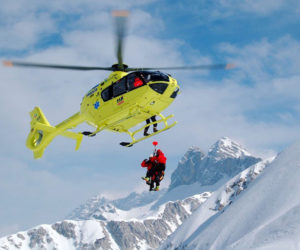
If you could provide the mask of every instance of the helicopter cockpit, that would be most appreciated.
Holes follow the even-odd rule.
[[[111,100],[113,98],[117,97],[135,89],[136,89],[145,85],[149,82],[152,81],[150,82],[164,81],[162,82],[149,84],[150,87],[155,91],[160,94],[163,94],[166,89],[168,86],[168,84],[163,82],[169,82],[169,76],[163,73],[158,71],[154,72],[146,71],[141,71],[137,72],[134,72],[130,73],[126,76],[119,80],[102,91],[101,96],[104,102]]]

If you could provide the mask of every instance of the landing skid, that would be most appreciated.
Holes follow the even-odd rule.
[[[176,121],[170,125],[167,124],[167,120],[173,117],[174,117],[174,115],[170,115],[167,117],[165,117],[161,114],[158,115],[162,118],[160,120],[153,122],[150,123],[145,125],[139,129],[133,132],[127,131],[126,131],[130,136],[132,140],[132,142],[121,142],[120,144],[121,146],[130,147],[139,142],[149,138],[153,136],[171,128],[177,124],[177,121]],[[157,131],[147,136],[144,136],[139,139],[137,139],[134,137],[136,133],[137,133],[145,129],[145,127],[160,123],[163,122],[165,126],[164,128]]]
[[[129,142],[121,142],[120,145],[123,146],[132,147],[130,146],[134,145]]]
[[[86,136],[92,137],[96,135],[97,134],[89,131],[84,131],[80,134],[82,134]]]

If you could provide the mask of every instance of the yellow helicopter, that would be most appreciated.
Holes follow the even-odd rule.
[[[40,108],[36,107],[30,112],[31,120],[31,128],[25,145],[32,151],[35,159],[42,157],[45,149],[57,135],[61,135],[76,140],[76,146],[75,150],[78,150],[84,135],[91,137],[104,130],[108,130],[121,133],[127,133],[131,138],[131,142],[120,142],[122,146],[130,147],[134,144],[164,131],[174,126],[177,122],[168,125],[168,121],[173,115],[165,117],[161,112],[169,106],[175,99],[179,91],[179,87],[176,80],[169,75],[155,70],[182,69],[226,69],[231,68],[231,64],[221,64],[179,67],[147,68],[131,68],[124,64],[122,58],[123,39],[125,34],[126,20],[128,16],[128,11],[114,11],[113,14],[115,18],[117,42],[117,55],[118,63],[108,67],[94,67],[63,65],[32,63],[27,62],[5,61],[3,62],[5,66],[36,67],[44,68],[78,70],[103,70],[112,71],[108,78],[95,86],[83,97],[80,108],[80,111],[55,126],[50,124]],[[150,125],[153,125],[163,123],[163,127],[151,134],[136,139],[136,135]],[[96,128],[93,132],[86,131],[82,132],[74,132],[69,130],[84,122]],[[160,119],[149,123],[133,131],[129,130],[153,116],[159,116]]]

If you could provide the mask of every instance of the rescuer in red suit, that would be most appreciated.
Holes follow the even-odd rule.
[[[160,186],[160,182],[164,177],[164,173],[166,166],[166,160],[167,160],[163,153],[159,148],[155,153],[155,156],[150,155],[149,159],[145,159],[141,164],[142,167],[147,167],[147,170],[146,177],[142,177],[150,187],[149,191],[153,191],[153,187],[155,191],[159,191]],[[154,188],[154,183],[156,184],[156,187]]]

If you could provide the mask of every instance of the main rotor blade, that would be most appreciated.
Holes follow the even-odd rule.
[[[5,66],[12,67],[10,66],[28,67],[32,67],[49,68],[58,69],[77,70],[87,71],[90,70],[101,70],[114,71],[115,69],[111,67],[97,67],[81,66],[65,65],[49,64],[35,63],[25,62],[7,61],[3,61],[3,65]]]
[[[117,44],[116,53],[118,61],[118,65],[120,70],[124,70],[123,63],[123,41],[125,36],[127,25],[127,18],[129,14],[129,12],[127,11],[113,11],[112,15],[114,16],[115,22],[115,28],[116,32]]]
[[[134,71],[153,70],[211,70],[224,69],[226,70],[234,68],[236,66],[233,64],[214,64],[210,65],[201,65],[187,66],[183,66],[165,67],[158,67],[140,68],[128,68],[124,70],[126,71]]]

